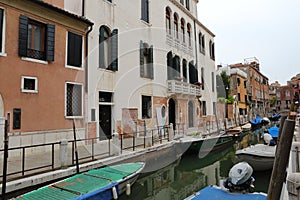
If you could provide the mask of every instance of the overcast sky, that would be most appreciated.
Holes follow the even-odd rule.
[[[215,40],[215,44],[216,64],[231,64],[244,62],[244,58],[255,57],[259,60],[260,66],[260,70],[265,76],[269,78],[269,83],[273,83],[277,80],[280,84],[285,85],[287,81],[300,72],[300,0],[199,0],[198,7],[198,20],[202,23],[216,35]]]

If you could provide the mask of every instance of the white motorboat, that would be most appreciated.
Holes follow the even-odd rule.
[[[255,144],[257,145],[252,145],[246,148],[239,150],[236,151],[236,154],[241,160],[245,161],[251,165],[255,171],[260,171],[269,170],[273,168],[273,166],[275,158],[276,146],[271,146],[263,144]]]

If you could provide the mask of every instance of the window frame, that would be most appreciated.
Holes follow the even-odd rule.
[[[181,20],[181,29],[182,39],[182,43],[185,43],[185,21],[182,17]]]
[[[26,76],[22,76],[21,79],[21,92],[24,93],[38,93],[38,78],[36,77]],[[32,90],[30,89],[25,89],[25,79],[30,79],[35,81],[34,86],[35,84],[34,88],[36,89]]]
[[[76,119],[83,118],[84,116],[84,87],[83,88],[84,84],[83,83],[73,82],[65,82],[65,107],[64,105],[65,113],[65,118],[70,119]],[[73,85],[77,85],[81,86],[81,109],[80,114],[82,115],[71,115],[73,116],[69,115],[68,114],[67,104],[68,98],[68,94],[67,92],[68,88],[68,84]]]
[[[71,31],[66,31],[66,54],[65,67],[68,68],[79,70],[83,71],[84,69],[84,39],[83,35],[78,34]],[[81,56],[80,61],[81,59],[81,64],[80,66],[70,65],[68,62],[69,50],[68,52],[69,42],[69,33],[71,33],[75,35],[76,36],[80,36],[81,38]]]
[[[143,41],[140,41],[140,77],[150,79],[154,79],[153,59],[153,48],[152,44],[150,47],[148,43],[144,43]],[[146,60],[146,64],[145,62]]]
[[[6,56],[5,49],[5,45],[6,33],[5,35],[6,29],[6,14],[5,9],[4,9],[0,7],[0,9],[2,13],[0,13],[1,14],[3,15],[1,16],[0,17],[0,45],[0,56]]]
[[[153,100],[152,96],[146,95],[142,95],[141,98],[141,115],[142,119],[151,119],[153,117],[153,113],[152,109],[153,105],[151,104],[153,104],[152,100]],[[150,98],[146,101],[148,102],[144,102],[144,100],[147,98]],[[144,106],[146,106],[146,110],[143,109],[145,109]],[[146,104],[146,105],[143,104],[147,103]],[[146,114],[144,113],[147,112]],[[149,105],[150,103],[150,107]],[[149,112],[151,113],[148,113]]]
[[[187,29],[188,41],[190,48],[192,45],[192,31],[191,24],[189,23],[187,23]]]
[[[179,17],[177,13],[174,13],[174,17],[173,15],[174,21],[174,35],[176,39],[179,39]]]
[[[149,24],[150,23],[150,19],[149,14],[150,14],[149,11],[149,0],[141,0],[141,20],[144,21],[144,22]]]
[[[171,11],[169,7],[166,7],[166,14],[165,12],[166,16],[165,15],[166,18],[166,30],[167,34],[171,35]]]

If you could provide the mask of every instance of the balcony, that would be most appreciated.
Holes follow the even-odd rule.
[[[168,92],[170,93],[181,94],[197,96],[201,96],[201,90],[200,86],[194,85],[189,83],[173,80],[168,80]]]

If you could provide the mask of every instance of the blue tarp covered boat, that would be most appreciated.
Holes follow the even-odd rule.
[[[279,127],[275,126],[271,126],[273,127],[268,128],[268,132],[273,138],[277,138],[278,136],[279,131]]]
[[[218,187],[214,186],[208,186],[206,187],[195,194],[185,199],[186,200],[266,200],[267,196],[265,193],[245,193],[247,194],[239,193],[232,193],[227,190],[224,190]]]
[[[262,118],[261,117],[257,115],[255,119],[250,120],[252,130],[253,129],[259,128],[262,124]]]

